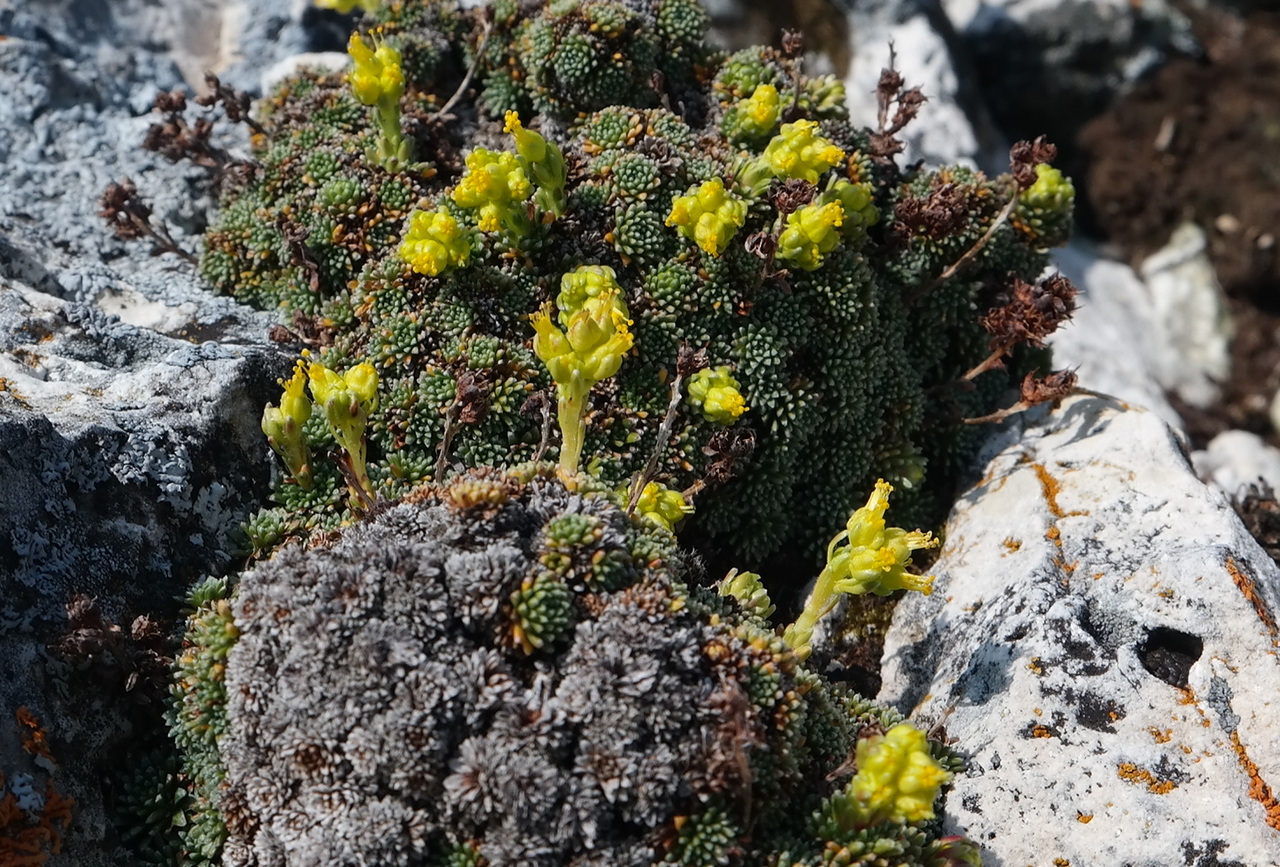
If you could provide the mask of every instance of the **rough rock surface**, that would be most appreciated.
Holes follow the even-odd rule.
[[[903,75],[906,87],[919,87],[928,99],[918,117],[901,135],[907,147],[901,159],[904,163],[923,158],[929,165],[956,163],[975,165],[998,172],[1007,170],[1006,149],[989,118],[969,69],[958,55],[959,40],[938,0],[878,0],[857,3],[849,14],[850,61],[845,83],[853,122],[875,128],[877,121],[876,86],[882,70],[891,64]]]
[[[1196,480],[1178,440],[1157,416],[1099,398],[1077,397],[1025,424],[1012,425],[993,441],[983,479],[962,497],[950,518],[933,596],[909,596],[898,605],[886,642],[883,699],[924,720],[941,719],[971,756],[971,768],[948,795],[947,814],[955,829],[984,844],[987,867],[1023,867],[1028,864],[1263,865],[1280,860],[1280,802],[1274,796],[1280,759],[1275,703],[1280,691],[1276,614],[1280,609],[1280,571],[1245,530],[1221,494]]]
[[[1070,150],[1080,126],[1103,110],[1115,94],[1173,55],[1198,51],[1187,19],[1165,0],[983,0],[941,0],[971,59],[976,83],[997,124],[1009,138],[1029,138],[1043,133]],[[1073,173],[1077,167],[1072,158],[1067,163]]]
[[[189,582],[202,574],[234,568],[239,525],[264,497],[271,465],[257,424],[287,362],[266,338],[272,318],[206,292],[188,265],[172,256],[151,258],[146,244],[124,245],[96,215],[106,184],[130,176],[181,246],[193,251],[212,201],[203,171],[141,150],[153,96],[212,66],[256,84],[256,68],[300,40],[302,20],[277,11],[240,8],[240,62],[216,38],[234,4],[18,0],[0,8],[0,359],[0,604],[0,799],[13,792],[29,821],[54,819],[46,784],[75,801],[58,865],[128,864],[111,841],[105,808],[102,761],[120,762],[140,729],[158,723],[157,683],[147,684],[128,639],[132,619],[142,611],[158,617],[157,634]],[[76,593],[94,598],[100,617],[68,654],[56,647],[69,629],[67,606]],[[244,133],[229,132],[220,143],[242,148]]]

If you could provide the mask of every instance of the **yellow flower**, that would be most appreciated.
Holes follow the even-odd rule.
[[[869,183],[852,183],[842,178],[836,181],[819,199],[820,204],[838,203],[843,211],[843,221],[841,225],[841,235],[847,238],[861,233],[864,228],[876,224],[878,217],[878,212],[872,201],[872,189]]]
[[[818,123],[808,120],[799,120],[782,126],[780,133],[770,141],[761,157],[774,176],[780,178],[798,178],[816,184],[821,173],[841,162],[845,156],[844,152],[827,139],[816,134]]]
[[[515,154],[476,148],[466,158],[467,172],[451,193],[452,201],[465,208],[480,210],[478,224],[482,231],[493,232],[502,229],[517,237],[526,234],[530,228],[523,204],[534,191],[520,159]]]
[[[537,162],[546,158],[547,150],[547,143],[543,136],[535,132],[525,129],[519,119],[518,113],[514,111],[507,111],[504,116],[504,132],[512,135],[515,140],[518,154],[531,162]]]
[[[900,723],[884,734],[859,739],[856,749],[857,773],[849,783],[847,793],[863,822],[886,821],[901,823],[916,823],[934,819],[933,805],[940,788],[951,780],[952,776],[930,755],[926,734],[906,723]]]
[[[585,433],[586,398],[595,383],[615,374],[633,343],[628,310],[610,269],[584,266],[562,279],[562,294],[571,304],[561,311],[562,330],[552,319],[549,304],[530,317],[535,333],[533,345],[535,354],[544,362],[557,386],[559,424],[562,432],[561,467],[569,473],[577,472]],[[608,285],[597,287],[594,295],[576,285],[598,283],[604,278],[607,270]]]
[[[365,495],[371,498],[373,491],[367,472],[364,434],[370,414],[376,409],[378,376],[374,367],[368,363],[362,363],[341,374],[317,362],[312,362],[307,369],[312,396],[324,409],[328,426],[336,441],[347,453],[356,482]],[[351,492],[353,503],[363,499],[354,487]]]
[[[885,596],[899,589],[915,590],[928,595],[932,592],[933,576],[917,576],[906,571],[913,551],[935,547],[938,543],[930,533],[886,527],[884,514],[888,507],[888,498],[893,489],[887,482],[879,479],[866,505],[855,511],[848,520],[845,532],[833,539],[828,549],[828,567],[836,573],[835,589],[840,592],[858,594],[870,592]]]
[[[622,290],[616,280],[616,273],[610,266],[583,265],[562,276],[556,303],[559,313],[559,322],[567,327],[569,318],[575,312],[581,309],[587,300],[611,292],[620,296]]]
[[[803,660],[812,650],[810,643],[817,622],[833,609],[841,593],[887,595],[899,589],[917,590],[927,595],[932,592],[933,577],[917,576],[906,571],[912,551],[934,547],[939,543],[928,533],[886,527],[884,516],[892,486],[879,479],[865,506],[854,511],[844,530],[831,540],[827,552],[827,561],[798,619],[785,630],[784,639]]]
[[[780,235],[775,255],[777,259],[790,262],[803,270],[813,270],[820,267],[824,256],[837,246],[841,238],[839,230],[845,219],[844,209],[837,200],[825,203],[817,202],[803,206],[787,216],[786,226]]]
[[[315,5],[320,8],[332,9],[344,14],[350,13],[358,6],[367,13],[371,13],[377,10],[381,4],[381,0],[315,0]]]
[[[310,466],[310,454],[302,428],[312,414],[312,404],[304,392],[307,377],[300,360],[292,377],[287,382],[281,381],[285,388],[278,407],[270,405],[264,408],[261,427],[271,447],[284,461],[295,481],[306,490],[310,490],[312,485],[312,474]]]
[[[699,371],[690,378],[687,401],[700,410],[705,418],[716,423],[727,425],[731,424],[748,409],[740,389],[740,384],[731,374],[729,366],[720,366],[715,368]]]
[[[693,506],[687,502],[680,492],[665,487],[657,482],[649,482],[642,491],[636,503],[636,510],[643,517],[670,531],[674,531],[674,525],[694,510]]]
[[[762,84],[757,86],[751,97],[743,104],[744,114],[747,121],[744,125],[750,134],[763,136],[772,130],[779,117],[779,92],[773,84]]]
[[[718,257],[746,220],[747,204],[727,192],[721,179],[715,178],[687,191],[686,195],[673,198],[671,210],[666,220],[666,225],[677,227],[681,233],[690,238],[704,251]]]
[[[399,248],[400,256],[418,273],[435,276],[450,268],[466,265],[471,255],[470,232],[462,227],[455,218],[446,211],[441,209],[433,212],[415,212],[411,218],[409,228]]]
[[[371,38],[371,44],[366,44],[358,32],[353,32],[348,42],[348,52],[353,61],[353,68],[348,77],[357,99],[365,105],[386,107],[397,105],[404,91],[404,79],[399,52],[376,35]]]

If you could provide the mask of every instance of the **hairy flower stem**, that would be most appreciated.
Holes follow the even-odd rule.
[[[837,571],[828,564],[820,573],[801,613],[794,622],[786,628],[783,639],[794,651],[797,657],[802,660],[806,659],[812,651],[811,640],[817,622],[834,608],[838,597],[835,585],[839,576]]]
[[[562,477],[569,478],[578,473],[586,430],[586,393],[576,388],[559,386],[558,391],[558,420],[562,435],[562,441],[559,464]]]

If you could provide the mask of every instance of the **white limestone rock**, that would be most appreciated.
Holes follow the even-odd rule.
[[[1019,867],[1067,863],[1078,865],[1275,864],[1280,857],[1280,721],[1280,667],[1275,616],[1280,609],[1280,571],[1251,538],[1222,495],[1196,479],[1176,436],[1157,416],[1094,397],[1076,397],[1032,420],[1012,423],[994,439],[984,475],[953,510],[932,596],[909,595],[897,607],[885,646],[882,698],[925,723],[945,718],[946,729],[971,756],[971,771],[957,779],[945,805],[948,827],[981,843],[986,867]]]
[[[1193,406],[1209,406],[1218,398],[1221,383],[1229,376],[1232,324],[1212,266],[1205,254],[1203,231],[1188,223],[1174,233],[1166,247],[1144,260],[1137,272],[1125,264],[1104,258],[1087,243],[1076,241],[1054,254],[1055,266],[1081,290],[1080,305],[1072,321],[1050,338],[1057,365],[1076,368],[1083,386],[1154,411],[1176,428],[1182,423],[1164,395],[1169,391]]]
[[[1208,257],[1204,231],[1193,223],[1184,223],[1173,232],[1166,246],[1142,261],[1139,271],[1147,288],[1158,332],[1157,336],[1166,353],[1155,373],[1163,385],[1194,406],[1207,407],[1216,402],[1220,393],[1219,383],[1226,380],[1230,372],[1230,344],[1234,330],[1213,266]]]
[[[1192,461],[1198,476],[1207,484],[1211,484],[1229,496],[1240,496],[1252,485],[1263,485],[1275,490],[1280,490],[1280,451],[1269,445],[1258,435],[1242,430],[1230,430],[1217,435],[1205,448],[1192,453]]]
[[[855,125],[877,126],[876,88],[882,70],[891,64],[902,74],[906,88],[919,87],[928,99],[916,119],[899,135],[907,147],[898,160],[902,165],[921,159],[928,165],[953,164],[1007,167],[1006,145],[994,130],[968,76],[958,69],[954,47],[955,35],[937,0],[876,0],[859,4],[849,13],[850,61],[845,83],[851,119]]]
[[[1180,428],[1181,420],[1165,396],[1164,388],[1153,370],[1172,349],[1162,344],[1145,285],[1129,265],[1104,258],[1087,242],[1075,241],[1054,253],[1054,266],[1081,291],[1075,316],[1048,339],[1056,366],[1075,368],[1082,386],[1156,413],[1168,423]]]

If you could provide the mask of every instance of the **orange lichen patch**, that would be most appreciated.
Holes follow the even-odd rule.
[[[1035,463],[1033,467],[1041,486],[1044,497],[1051,514],[1059,518],[1065,515],[1057,501],[1057,497],[1061,489],[1059,483],[1049,473],[1043,464]]]
[[[1015,553],[1021,548],[1022,544],[1021,540],[1015,539],[1011,537],[1006,537],[1001,544],[1011,553]]]
[[[1263,806],[1267,824],[1275,830],[1280,831],[1280,805],[1269,786],[1260,776],[1258,767],[1247,754],[1237,732],[1233,731],[1230,736],[1232,747],[1242,768],[1250,779],[1248,796]]]
[[[1147,730],[1153,737],[1156,743],[1161,744],[1169,742],[1172,736],[1172,729],[1166,729],[1162,731],[1154,726],[1150,726]]]
[[[8,394],[11,397],[23,408],[30,409],[30,405],[26,398],[14,388],[14,382],[4,377],[0,377],[0,393]]]
[[[1036,725],[1032,728],[1031,733],[1032,737],[1037,738],[1050,738],[1054,736],[1052,731],[1048,728],[1042,725]]]
[[[1118,767],[1118,776],[1128,782],[1138,784],[1145,784],[1151,793],[1163,795],[1178,787],[1176,783],[1171,780],[1160,780],[1148,770],[1141,768],[1135,764],[1125,762]]]
[[[29,816],[20,808],[12,791],[6,791],[0,802],[0,864],[4,867],[40,867],[46,863],[49,856],[61,853],[62,834],[71,823],[73,800],[58,793],[51,779],[46,784],[44,804],[39,817]],[[4,790],[4,777],[0,772],[0,790]]]
[[[1027,668],[1037,675],[1043,675],[1043,669],[1040,664],[1040,657],[1033,657],[1027,665]]]
[[[1052,863],[1053,863],[1054,867],[1071,867],[1071,864],[1069,860],[1064,858],[1059,857],[1054,859]]]
[[[1273,640],[1277,639],[1277,626],[1275,618],[1266,603],[1259,594],[1253,577],[1244,572],[1232,557],[1228,557],[1225,566],[1235,584],[1245,598],[1252,606],[1258,618],[1267,628]]]
[[[16,718],[20,726],[21,739],[23,748],[30,754],[44,758],[52,762],[53,758],[47,742],[47,733],[36,716],[26,706],[20,706],[15,713]]]
[[[1077,813],[1077,821],[1082,824],[1089,824],[1093,819],[1095,814],[1084,813],[1078,810]]]

